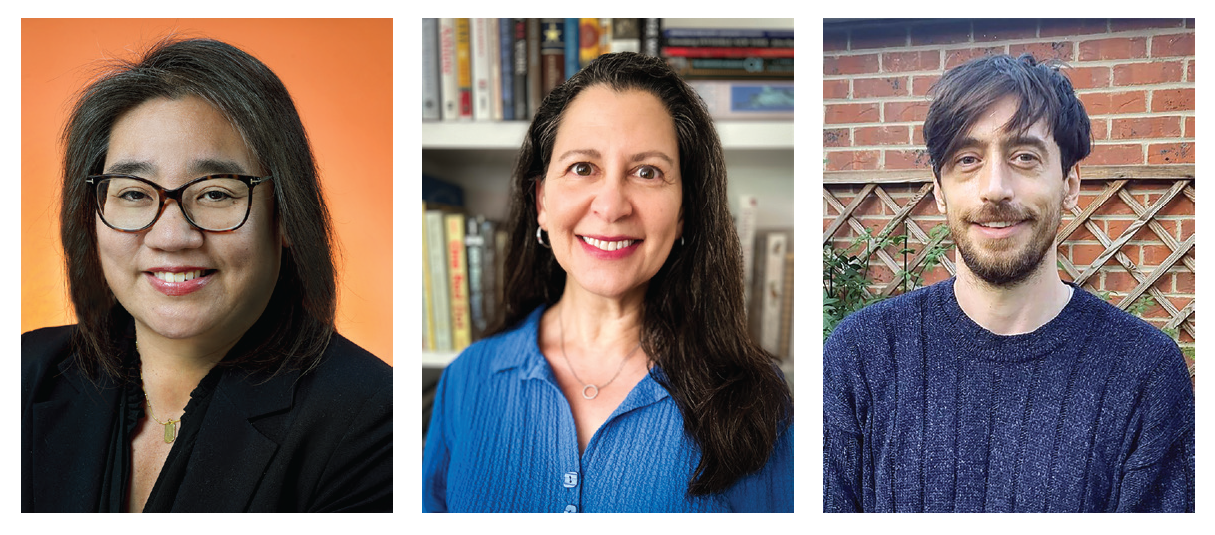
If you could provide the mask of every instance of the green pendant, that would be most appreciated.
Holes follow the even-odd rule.
[[[165,443],[171,443],[175,440],[176,436],[176,428],[174,422],[171,421],[164,424],[164,439]]]

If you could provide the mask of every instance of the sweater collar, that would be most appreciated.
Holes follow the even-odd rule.
[[[948,338],[982,353],[995,360],[1010,361],[1027,361],[1045,356],[1067,344],[1079,343],[1085,335],[1085,324],[1084,317],[1088,315],[1090,307],[1097,298],[1071,283],[1064,282],[1076,290],[1061,312],[1045,324],[1028,333],[1009,335],[996,334],[982,327],[965,314],[958,303],[954,288],[955,277],[934,286],[934,298],[928,300],[928,306],[932,308],[930,316],[946,317]]]

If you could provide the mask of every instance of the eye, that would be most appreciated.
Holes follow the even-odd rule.
[[[1036,154],[1028,153],[1020,153],[1014,156],[1014,158],[1018,163],[1036,163],[1039,159]]]
[[[572,165],[569,169],[575,174],[581,176],[590,176],[593,172],[593,167],[589,163],[583,162],[579,162]]]
[[[635,175],[643,179],[650,180],[662,178],[663,174],[658,168],[648,165],[643,165],[635,170]]]
[[[959,165],[967,166],[976,164],[979,161],[977,157],[971,155],[967,155],[961,157],[957,159],[955,163]]]
[[[133,189],[129,189],[120,193],[116,196],[124,201],[135,202],[141,201],[151,198],[148,194],[142,191]]]

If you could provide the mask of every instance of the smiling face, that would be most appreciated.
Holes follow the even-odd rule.
[[[664,264],[676,239],[682,235],[682,184],[674,122],[662,103],[650,93],[642,91],[617,92],[605,86],[592,86],[581,92],[567,107],[557,131],[550,164],[543,180],[537,183],[538,223],[547,233],[556,260],[567,273],[566,291],[572,288],[609,298],[640,297],[651,279]]]
[[[1016,112],[1017,102],[1010,97],[998,101],[976,122],[956,152],[948,156],[934,190],[939,210],[946,214],[949,228],[966,268],[988,284],[1007,287],[1018,285],[1039,270],[1053,270],[1055,265],[1054,239],[1061,219],[1061,210],[1075,205],[1079,190],[1079,170],[1074,165],[1064,177],[1058,147],[1044,122],[1040,120],[1022,133],[1005,131],[1003,127]]]
[[[274,214],[272,181],[255,187],[250,213],[244,225],[230,232],[205,232],[190,225],[176,202],[167,200],[162,214],[152,227],[134,234],[111,229],[96,217],[98,250],[105,278],[116,298],[135,319],[138,338],[146,340],[150,337],[198,341],[202,347],[234,343],[263,314],[278,278],[282,242]],[[235,128],[218,110],[198,97],[188,96],[176,99],[154,98],[122,114],[112,127],[103,173],[128,174],[145,178],[169,190],[206,174],[229,173],[263,176],[263,171]]]

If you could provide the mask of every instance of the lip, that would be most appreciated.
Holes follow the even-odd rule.
[[[615,260],[624,258],[630,255],[636,251],[644,240],[628,236],[579,235],[576,236],[577,241],[585,252],[592,257],[605,260]],[[583,238],[590,238],[607,242],[613,242],[627,240],[634,240],[629,246],[612,251],[607,251],[599,248],[587,243]]]
[[[161,266],[151,268],[143,272],[145,278],[153,288],[165,295],[173,297],[184,296],[202,289],[212,280],[216,270],[194,266]],[[154,274],[158,272],[173,273],[181,273],[201,270],[203,274],[190,280],[179,282],[171,282],[160,279]]]
[[[1028,226],[1029,220],[1023,220],[1003,228],[988,227],[976,222],[971,223],[972,227],[983,237],[995,240],[1008,238],[1019,232],[1024,228]]]

